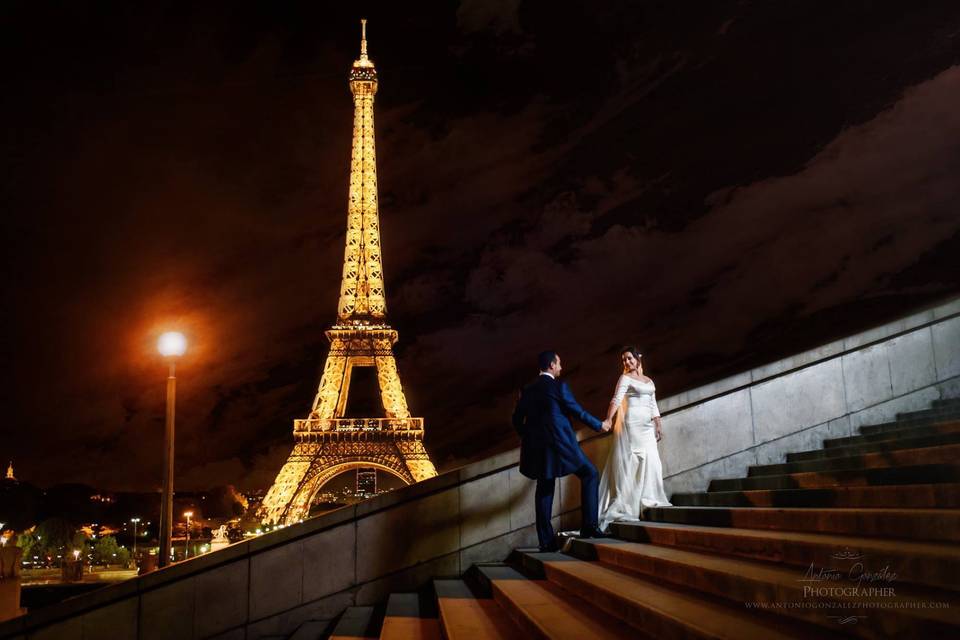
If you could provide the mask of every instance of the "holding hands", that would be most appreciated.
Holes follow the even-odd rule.
[[[609,432],[612,428],[612,420],[608,418],[609,419],[605,419],[602,423],[601,431],[604,432]]]

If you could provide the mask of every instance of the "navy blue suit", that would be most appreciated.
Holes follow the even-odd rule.
[[[577,402],[567,384],[546,375],[540,375],[538,379],[523,389],[513,414],[512,421],[521,438],[520,472],[527,477],[537,480],[536,501],[537,532],[541,549],[555,546],[554,535],[550,520],[556,478],[574,473],[581,479],[581,492],[582,530],[596,529],[598,517],[598,473],[581,449],[569,418],[574,417],[596,431],[601,431],[601,421],[583,409]]]

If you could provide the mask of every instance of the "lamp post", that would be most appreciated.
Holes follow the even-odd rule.
[[[183,355],[186,349],[186,340],[182,333],[176,332],[168,332],[161,335],[158,342],[158,351],[169,360],[169,371],[166,390],[166,418],[164,434],[164,477],[160,524],[160,551],[158,561],[160,567],[168,566],[170,560],[172,533],[173,505],[174,443],[176,379],[175,370],[176,358]]]
[[[191,519],[193,515],[193,511],[185,511],[184,515],[186,519],[186,541],[185,545],[184,560],[188,557],[189,552],[190,532]]]
[[[130,518],[133,525],[133,556],[135,564],[137,563],[137,525],[142,520],[138,517]]]

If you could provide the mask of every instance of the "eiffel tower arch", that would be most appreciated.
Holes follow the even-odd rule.
[[[402,456],[395,454],[389,454],[382,456],[371,455],[368,451],[352,456],[324,455],[312,456],[312,463],[294,493],[287,511],[294,515],[305,511],[309,513],[309,508],[317,494],[324,485],[341,473],[357,469],[374,469],[388,473],[408,484],[416,481],[404,464]],[[290,518],[281,518],[281,521],[294,520]]]
[[[392,348],[399,336],[386,320],[386,300],[382,268],[374,130],[373,104],[379,80],[372,60],[368,59],[364,20],[360,58],[353,63],[348,79],[355,106],[345,253],[336,323],[324,333],[331,344],[317,393],[307,418],[294,420],[294,448],[265,497],[258,515],[265,523],[293,523],[308,516],[310,503],[321,487],[338,474],[354,468],[374,468],[390,473],[409,484],[437,475],[423,444],[423,419],[410,415]],[[384,417],[346,417],[352,374],[357,367],[375,367]]]

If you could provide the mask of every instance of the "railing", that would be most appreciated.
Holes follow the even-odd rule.
[[[421,431],[423,427],[423,418],[417,417],[407,418],[343,418],[325,419],[317,418],[299,419],[294,421],[294,433],[344,432],[404,431]]]

